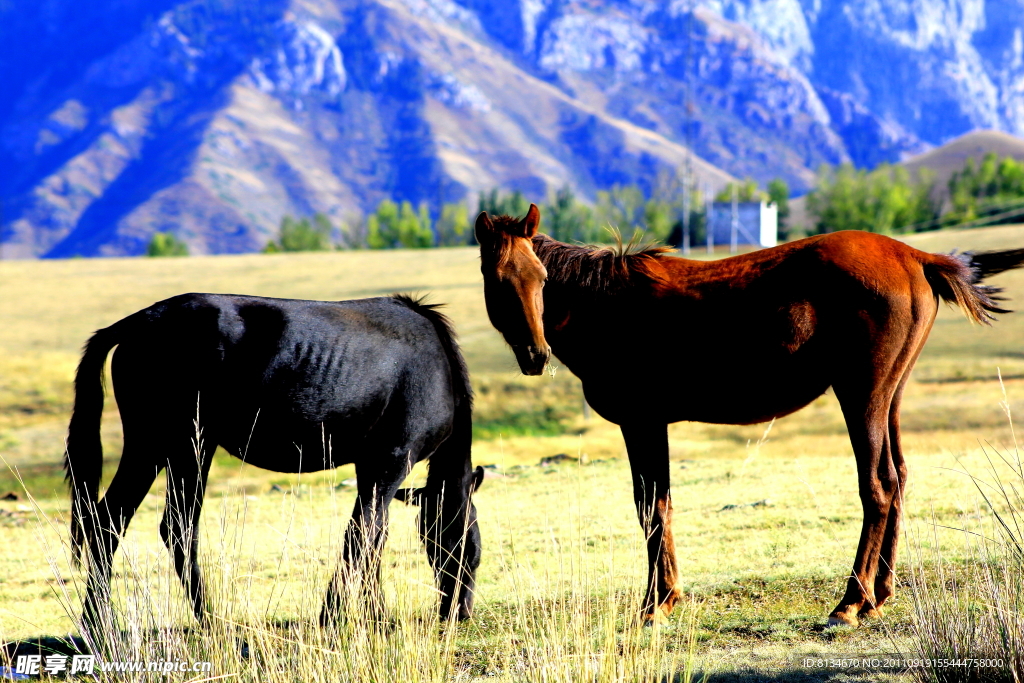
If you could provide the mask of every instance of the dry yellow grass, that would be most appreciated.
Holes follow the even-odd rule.
[[[155,301],[185,291],[219,291],[301,298],[341,299],[413,290],[449,303],[478,389],[478,428],[488,430],[473,446],[476,462],[500,464],[506,476],[488,479],[477,498],[486,548],[480,575],[479,620],[461,630],[454,651],[472,675],[510,674],[510,639],[539,639],[554,648],[555,632],[542,636],[538,622],[517,622],[519,612],[554,616],[560,595],[612,596],[621,616],[641,583],[644,567],[621,438],[616,428],[596,416],[584,421],[578,383],[563,370],[554,377],[524,378],[485,316],[475,249],[162,259],[0,262],[0,455],[28,476],[38,511],[19,510],[27,501],[0,502],[0,537],[6,550],[0,561],[0,639],[69,631],[76,603],[61,598],[57,577],[75,578],[61,552],[67,506],[57,470],[71,397],[70,382],[79,347],[91,331]],[[846,635],[823,630],[824,617],[837,598],[856,544],[860,515],[852,456],[837,402],[828,394],[803,411],[777,422],[762,444],[765,428],[680,424],[670,428],[678,550],[685,584],[702,606],[697,630],[703,664],[725,670],[746,667],[794,671],[792,652],[878,651],[893,647],[885,623],[898,631],[908,618],[906,598],[898,598],[887,622]],[[1024,414],[1024,314],[1005,315],[993,328],[972,327],[957,311],[943,310],[904,401],[905,444],[912,470],[908,512],[917,525],[935,518],[953,527],[963,514],[977,514],[974,484],[953,469],[982,467],[979,440],[1005,444],[1009,439],[996,368],[1006,377],[1011,410]],[[266,474],[221,455],[215,463],[204,525],[207,572],[246,587],[248,617],[312,619],[334,558],[329,550],[346,521],[354,492],[332,485],[353,475],[349,467],[326,476]],[[156,531],[162,502],[158,484],[133,523],[119,569],[121,581],[148,582],[169,620],[188,624],[182,599]],[[387,563],[389,598],[409,619],[432,611],[431,578],[413,532],[412,509],[395,506]],[[1024,245],[1024,228],[1000,227],[963,233],[917,235],[907,241],[930,251],[999,248]],[[109,456],[116,458],[119,433],[115,409],[108,406],[104,433]],[[1024,308],[1024,272],[994,278]],[[538,467],[539,458],[559,453],[583,457],[592,464]],[[673,625],[672,648],[686,645],[685,618]],[[221,613],[238,595],[233,589],[221,594]],[[40,561],[45,545],[56,559],[55,569]],[[291,493],[270,493],[271,483],[283,484]],[[956,536],[939,537],[952,553]],[[686,366],[665,369],[685,379]],[[722,509],[768,499],[767,505]],[[595,615],[612,603],[593,603]],[[0,492],[14,486],[8,473]],[[561,637],[582,636],[569,628]]]

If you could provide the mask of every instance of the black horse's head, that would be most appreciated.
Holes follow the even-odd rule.
[[[413,489],[400,489],[396,494],[397,499],[420,506],[417,525],[441,593],[440,614],[442,620],[454,618],[465,620],[471,617],[476,573],[481,557],[481,539],[475,506],[472,501],[472,495],[481,485],[484,475],[482,466],[469,471],[459,479],[447,479],[438,486],[430,486]]]

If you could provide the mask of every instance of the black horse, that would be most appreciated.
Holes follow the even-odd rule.
[[[152,305],[96,333],[87,344],[77,371],[65,466],[72,497],[72,544],[76,562],[87,543],[90,565],[83,619],[91,630],[109,623],[109,585],[112,557],[127,526],[161,470],[167,470],[166,505],[160,531],[199,621],[204,621],[207,610],[203,581],[197,561],[197,527],[212,457],[217,444],[248,463],[277,472],[311,472],[355,463],[358,496],[343,546],[343,565],[333,577],[320,618],[326,625],[337,618],[345,592],[357,581],[379,609],[379,558],[385,539],[388,506],[393,497],[420,503],[419,530],[441,591],[440,616],[466,619],[471,615],[475,574],[480,560],[480,537],[471,495],[482,481],[483,469],[471,467],[472,396],[467,371],[448,319],[431,306],[404,296],[337,302],[290,300],[233,295],[185,294]],[[114,391],[123,424],[124,447],[119,466],[102,500],[97,501],[103,457],[99,430],[104,397],[102,375],[106,357],[116,344],[112,365]],[[426,487],[414,491],[398,490],[414,463],[431,457]]]

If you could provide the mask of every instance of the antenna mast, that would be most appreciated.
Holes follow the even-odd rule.
[[[686,19],[686,54],[684,72],[685,77],[684,86],[684,128],[685,152],[683,179],[682,216],[682,251],[685,256],[690,254],[690,236],[691,194],[695,186],[693,180],[693,162],[691,112],[692,114],[691,70],[693,65],[692,52],[692,18],[694,7],[692,0],[688,4],[688,9]]]

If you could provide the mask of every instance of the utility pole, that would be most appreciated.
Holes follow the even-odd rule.
[[[691,196],[690,187],[688,183],[689,179],[687,177],[687,183],[683,188],[682,228],[682,251],[684,255],[690,255],[690,212]]]
[[[706,249],[707,255],[713,255],[714,251],[714,235],[712,221],[712,214],[713,206],[709,184],[706,181],[704,185],[705,189],[704,195],[705,215]]]
[[[684,93],[684,117],[686,156],[683,183],[682,249],[684,255],[690,255],[690,195],[693,185],[693,157],[691,125],[692,101],[691,92],[692,44],[692,24],[693,4],[691,0],[688,9],[686,23],[686,51]]]
[[[737,183],[731,185],[732,190],[731,195],[731,220],[730,243],[730,254],[735,254],[738,250],[738,230],[739,226],[738,209],[738,198]]]

